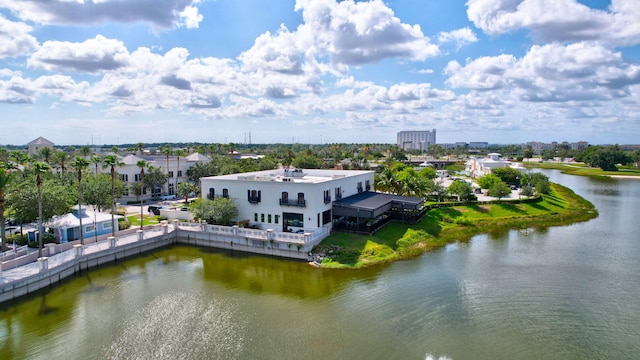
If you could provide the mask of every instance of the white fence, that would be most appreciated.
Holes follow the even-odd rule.
[[[228,226],[212,225],[189,222],[181,222],[177,224],[180,229],[192,231],[200,231],[217,235],[241,238],[251,240],[273,241],[277,242],[308,245],[316,244],[329,235],[329,228],[321,228],[311,233],[307,232],[303,233],[295,233],[274,231],[273,229],[262,230],[258,229],[243,228],[236,226]]]

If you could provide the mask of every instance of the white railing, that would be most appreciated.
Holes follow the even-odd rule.
[[[328,228],[320,228],[313,232],[297,233],[275,231],[272,229],[267,230],[257,229],[243,228],[235,226],[225,226],[204,224],[193,222],[179,222],[178,227],[185,230],[203,232],[218,235],[229,236],[254,240],[273,241],[285,243],[307,244],[322,240],[330,234]]]
[[[29,249],[26,245],[14,250],[7,251],[1,254],[3,262],[6,257],[8,261],[16,264],[14,267],[0,271],[0,284],[18,280],[35,274],[40,272],[39,264],[35,261],[20,265],[15,261],[39,250],[37,249]],[[59,244],[48,249],[52,253],[48,256],[46,256],[47,268],[53,268],[75,260],[78,254],[76,248],[68,249],[68,244]],[[82,254],[88,254],[97,253],[112,248],[111,238],[83,245],[82,248]],[[162,226],[144,230],[142,238],[145,239],[157,238],[163,235],[166,228],[167,234],[171,232],[172,226]],[[139,233],[128,233],[114,238],[114,246],[119,246],[132,243],[139,241]],[[16,252],[21,255],[15,257]]]

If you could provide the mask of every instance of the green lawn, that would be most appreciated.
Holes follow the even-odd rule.
[[[359,268],[413,257],[455,241],[466,241],[476,234],[484,232],[490,233],[512,228],[545,227],[561,225],[590,219],[597,216],[597,212],[591,203],[578,196],[569,189],[553,183],[551,193],[542,197],[540,202],[525,204],[514,204],[510,203],[483,205],[472,204],[463,206],[433,209],[417,224],[409,225],[392,222],[373,235],[364,235],[336,232],[321,242],[314,251],[328,254],[322,263],[322,267],[331,268]]]
[[[158,219],[159,217],[155,215],[149,215],[145,214],[143,217],[143,226],[150,225],[159,224],[160,222]],[[140,225],[140,214],[136,214],[138,215],[128,215],[127,218],[132,227],[139,227]]]
[[[561,163],[543,163],[525,162],[524,165],[528,168],[533,168],[556,169],[568,174],[583,176],[614,176],[618,175],[631,176],[640,176],[640,169],[637,169],[625,167],[621,168],[617,171],[605,171],[599,168],[594,168],[582,163],[575,163],[571,164]]]

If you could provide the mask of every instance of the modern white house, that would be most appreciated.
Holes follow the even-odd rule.
[[[501,158],[501,154],[497,153],[489,153],[486,157],[478,158],[473,158],[467,161],[465,165],[465,170],[468,176],[475,177],[480,177],[491,173],[493,169],[508,167],[514,168],[524,173],[526,170],[521,163],[515,163]]]
[[[282,232],[314,232],[320,229],[330,232],[332,223],[332,202],[364,192],[373,190],[374,171],[310,169],[278,169],[201,178],[202,194],[203,198],[223,197],[233,199],[238,208],[239,222],[263,230],[269,229]]]
[[[80,223],[78,207],[77,205],[72,208],[72,213],[52,217],[44,226],[53,229],[56,242],[63,243],[80,239]],[[91,210],[84,205],[82,208],[82,219],[83,235],[85,239],[106,234],[111,233],[112,229],[112,218],[111,214],[104,213]],[[120,215],[114,215],[115,227],[119,218],[124,218]]]
[[[304,234],[312,240],[304,242],[307,247],[317,244],[333,230],[366,233],[374,232],[393,220],[407,222],[416,222],[425,214],[424,199],[374,192],[374,171],[352,170],[302,169],[279,169],[201,178],[202,197],[212,199],[219,197],[233,199],[238,209],[238,225],[273,233],[267,237],[279,236],[280,233],[293,233]]]

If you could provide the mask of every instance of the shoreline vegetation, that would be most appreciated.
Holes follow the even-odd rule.
[[[559,170],[563,173],[571,175],[584,176],[600,176],[618,178],[635,178],[640,179],[640,169],[623,167],[616,171],[606,171],[599,168],[591,167],[583,163],[577,163],[549,162],[522,162],[526,168],[531,168],[552,169]]]
[[[331,235],[314,248],[313,253],[323,254],[324,258],[319,266],[323,268],[340,269],[357,269],[416,257],[426,252],[435,250],[455,242],[466,242],[474,236],[482,233],[497,234],[513,229],[542,229],[553,226],[560,226],[589,220],[597,217],[598,213],[593,204],[576,194],[571,189],[551,182],[551,192],[547,195],[543,195],[535,202],[502,202],[482,205],[471,203],[461,206],[443,207],[431,209],[418,224],[412,225],[397,223],[390,223],[375,234],[367,235],[348,233],[336,233]]]

